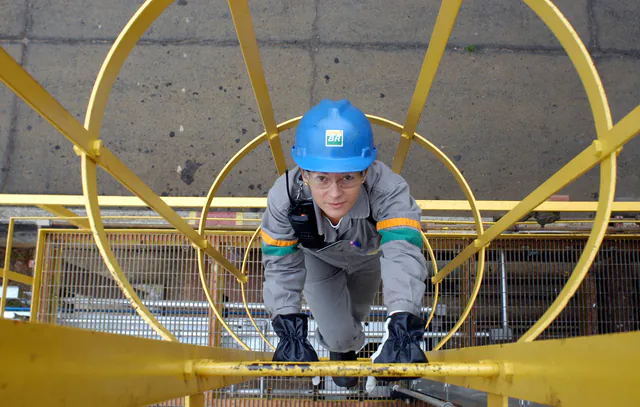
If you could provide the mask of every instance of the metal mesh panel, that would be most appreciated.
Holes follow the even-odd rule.
[[[56,233],[46,234],[42,282],[42,297],[38,321],[99,331],[159,339],[158,335],[136,314],[110,274],[90,233]],[[210,333],[210,315],[197,272],[196,253],[183,237],[171,232],[145,234],[132,232],[128,233],[108,234],[114,254],[129,281],[152,314],[182,342],[208,346]]]
[[[586,238],[550,237],[507,237],[497,240],[488,248],[484,280],[476,303],[465,323],[446,345],[445,349],[516,341],[549,307],[568,279],[583,249]],[[207,346],[241,348],[223,328],[209,308],[199,280],[196,252],[182,235],[172,231],[108,232],[114,253],[131,284],[153,315],[182,342]],[[90,233],[81,231],[65,232],[46,233],[39,321],[107,332],[160,339],[132,309],[107,270]],[[566,308],[539,339],[559,338],[636,330],[640,329],[640,241],[636,238],[606,238],[589,274]],[[283,378],[260,378],[207,393],[207,405],[247,404],[254,405],[276,402],[357,402],[386,399],[388,388],[382,387],[376,396],[370,397],[363,392],[364,378],[355,391],[336,387],[330,378],[323,378],[321,385],[314,387],[309,378]],[[209,242],[239,268],[247,251],[246,299],[256,323],[273,345],[278,344],[262,301],[263,274],[259,238],[248,250],[250,234],[243,232],[215,233],[208,235]],[[245,312],[240,283],[209,258],[206,263],[207,283],[220,312],[239,337],[253,350],[266,351],[270,349],[255,330]],[[456,323],[469,299],[477,273],[477,259],[471,259],[448,276],[440,286],[440,297],[434,319],[426,335],[426,349],[432,349]],[[386,315],[381,294],[377,294],[369,320],[365,323],[366,345],[358,356],[369,357],[382,338],[382,324]],[[430,238],[439,267],[443,266],[471,242],[471,238],[455,236],[435,236]],[[427,317],[433,300],[433,286],[428,281],[423,310]],[[328,357],[328,352],[317,343],[311,318],[309,338],[321,357]],[[183,406],[184,398],[165,402],[163,406]]]

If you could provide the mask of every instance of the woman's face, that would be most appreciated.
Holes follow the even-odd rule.
[[[314,201],[333,224],[337,224],[350,210],[356,202],[360,192],[362,184],[366,176],[366,172],[336,173],[310,172],[303,170],[303,180],[308,183],[311,190]]]

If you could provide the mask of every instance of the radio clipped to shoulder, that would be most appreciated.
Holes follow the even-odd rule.
[[[306,248],[315,249],[319,249],[325,247],[324,237],[318,233],[317,220],[313,200],[294,200],[291,196],[289,186],[288,169],[285,176],[286,180],[286,188],[290,203],[290,208],[288,218],[296,236],[301,244]]]

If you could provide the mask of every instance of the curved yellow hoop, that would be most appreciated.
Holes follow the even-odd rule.
[[[139,40],[155,20],[172,4],[174,0],[147,0],[136,12],[125,26],[109,51],[99,73],[89,101],[87,114],[85,120],[85,126],[94,140],[98,138],[107,104],[113,85],[128,56]]]
[[[143,304],[133,288],[128,281],[114,256],[108,241],[101,218],[97,196],[96,173],[96,163],[83,153],[81,157],[82,182],[86,208],[89,221],[95,241],[108,269],[119,287],[134,309],[146,323],[152,327],[156,333],[166,340],[173,341],[178,341],[164,326],[163,327]]]
[[[415,132],[413,140],[437,157],[450,171],[462,189],[469,202],[474,218],[475,224],[479,234],[483,233],[483,225],[474,195],[465,178],[455,165],[441,150]],[[265,132],[255,138],[247,144],[230,159],[215,179],[208,193],[201,215],[199,227],[199,232],[202,236],[206,229],[206,221],[210,206],[215,194],[226,177],[237,163],[249,153],[267,139],[267,133]],[[484,269],[484,248],[482,248],[478,263],[478,270],[473,292],[463,313],[454,327],[438,345],[443,346],[457,331],[467,317],[474,303],[481,285]],[[201,283],[210,306],[225,328],[238,342],[243,343],[219,315],[206,284],[204,255],[199,248],[198,253],[198,264]],[[403,128],[400,124],[377,116],[367,115],[371,123],[401,133]],[[293,128],[302,117],[297,117],[284,122],[277,126],[278,132]]]
[[[257,326],[249,308],[246,298],[244,284],[240,282],[241,286],[242,297],[246,312],[254,328],[266,344],[273,350],[275,350],[275,348],[264,335],[261,329]],[[256,237],[262,228],[258,227],[252,236],[247,246],[243,260],[241,271],[245,274],[246,264],[248,257],[249,251]],[[425,330],[427,329],[434,316],[438,301],[439,289],[439,283],[435,285],[435,290],[434,299],[431,312],[425,325]],[[432,247],[425,234],[422,232],[422,237],[423,241],[426,246],[431,258],[434,269],[434,275],[437,270],[437,264]]]
[[[117,76],[127,56],[138,40],[155,19],[173,2],[169,0],[148,0],[135,14],[124,29],[110,50],[98,76],[89,103],[85,123],[90,140],[94,140],[98,138],[109,94]],[[165,340],[178,341],[165,327],[164,328],[143,304],[121,269],[112,251],[106,235],[100,214],[100,210],[97,198],[96,163],[85,154],[81,153],[81,167],[83,191],[87,213],[95,241],[108,269],[119,287],[134,309],[151,328]]]
[[[248,305],[246,298],[245,289],[245,285],[242,283],[240,283],[243,302],[245,306],[245,310],[252,324],[263,340],[271,349],[275,351],[275,347],[270,343],[264,335],[262,331],[258,327],[254,320]],[[251,238],[247,246],[241,267],[241,271],[245,274],[246,265],[249,253],[252,245],[256,237],[262,228],[259,226],[254,233]]]
[[[598,139],[606,139],[613,125],[608,101],[600,77],[586,48],[571,25],[550,0],[524,0],[552,31],[558,39],[570,58],[584,86],[591,107],[596,129],[596,135]],[[616,170],[616,154],[614,153],[600,163],[600,186],[598,206],[593,227],[582,254],[569,279],[553,303],[535,324],[519,338],[517,342],[529,342],[534,340],[553,322],[566,306],[581,284],[597,254],[605,235],[611,213],[611,208],[615,194]]]
[[[462,174],[452,161],[440,150],[435,145],[416,133],[412,139],[414,141],[438,158],[452,174],[460,186],[471,207],[478,235],[483,233],[483,225],[479,210],[473,193],[466,180]],[[482,247],[479,252],[476,279],[468,302],[462,314],[454,326],[440,342],[432,349],[435,351],[443,347],[462,325],[468,316],[474,304],[481,286],[482,280],[484,275],[485,259],[485,247]],[[380,125],[397,132],[401,131],[402,127],[398,124],[389,120],[378,117],[368,115],[371,122]],[[439,284],[439,281],[434,281],[435,275],[432,279],[433,284]]]
[[[424,232],[420,234],[422,235],[423,243],[424,243],[431,258],[433,269],[433,275],[437,274],[438,267],[434,252],[431,245]],[[431,311],[426,323],[425,324],[425,331],[427,330],[435,314],[436,309],[438,301],[439,293],[439,283],[435,283],[434,298]]]
[[[223,168],[214,181],[208,193],[207,198],[200,217],[199,232],[202,236],[205,234],[207,217],[211,204],[215,194],[226,177],[236,164],[250,152],[268,139],[266,131],[249,142],[232,157]],[[226,331],[244,348],[249,351],[249,348],[235,333],[228,325],[217,309],[207,286],[205,272],[205,262],[204,251],[198,247],[198,268],[201,284],[208,302],[212,310]],[[282,123],[277,126],[278,132],[291,128],[299,121],[300,117],[298,117]],[[245,281],[238,279],[241,284],[245,282],[247,277],[243,275]]]
[[[553,33],[569,56],[582,82],[590,104],[598,138],[602,138],[612,128],[612,120],[605,92],[595,65],[582,41],[571,25],[558,8],[549,0],[523,0],[539,17]]]
[[[578,262],[575,267],[569,279],[552,304],[534,325],[518,339],[518,342],[529,342],[534,340],[553,322],[566,306],[581,284],[597,254],[607,229],[611,213],[611,209],[615,194],[616,168],[616,153],[612,153],[609,158],[601,163],[601,178],[600,195],[597,212],[595,217],[592,231]]]

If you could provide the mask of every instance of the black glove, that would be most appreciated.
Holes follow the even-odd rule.
[[[272,325],[280,340],[278,344],[273,357],[273,361],[288,362],[314,362],[319,360],[316,352],[307,339],[308,330],[307,315],[303,314],[288,314],[284,315],[277,315],[272,321]]]
[[[374,363],[427,363],[428,361],[424,352],[420,347],[424,335],[425,321],[421,318],[407,312],[396,312],[389,316],[385,323],[385,333],[383,337],[383,341],[371,358]]]

